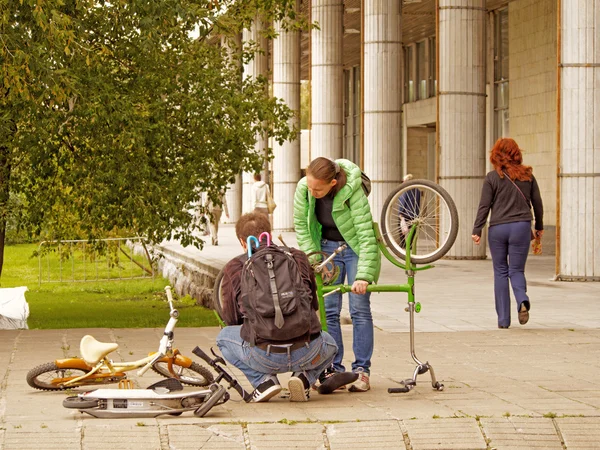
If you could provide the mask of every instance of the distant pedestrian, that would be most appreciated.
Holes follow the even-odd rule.
[[[543,206],[538,184],[532,173],[532,167],[522,165],[522,154],[516,142],[509,138],[501,138],[495,144],[490,153],[490,161],[495,169],[486,175],[482,189],[481,198],[471,237],[477,246],[480,242],[481,234],[490,210],[491,214],[489,222],[488,240],[494,269],[494,294],[499,328],[508,328],[511,322],[509,279],[515,297],[520,324],[524,325],[529,321],[530,300],[528,296],[524,272],[531,240],[535,237],[541,239],[543,232]],[[531,210],[532,206],[535,220],[535,233],[531,229],[532,215]]]
[[[399,237],[401,247],[405,249],[405,239],[409,232],[412,225],[412,221],[419,217],[421,209],[421,190],[414,188],[403,193],[398,199],[398,207],[400,223],[400,230]],[[414,178],[412,174],[408,174],[403,178],[403,182],[406,182]]]
[[[203,203],[209,213],[209,227],[212,246],[218,246],[218,233],[219,225],[223,212],[225,212],[226,217],[229,218],[229,213],[225,195],[224,193],[220,194],[219,201],[220,199],[221,204],[213,203],[207,193],[203,193]]]
[[[268,218],[269,212],[267,206],[267,198],[271,195],[269,185],[263,181],[260,173],[256,173],[254,176],[254,182],[252,186],[252,193],[251,197],[253,202],[254,211],[260,213],[265,214]]]

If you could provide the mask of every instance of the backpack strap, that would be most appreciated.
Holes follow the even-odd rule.
[[[275,312],[275,318],[274,323],[277,328],[281,329],[285,322],[279,301],[279,297],[275,278],[275,274],[273,270],[273,257],[271,254],[267,254],[265,258],[267,262],[267,269],[269,274],[270,284],[272,295]]]

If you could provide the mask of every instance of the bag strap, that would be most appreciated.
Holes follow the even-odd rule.
[[[519,192],[521,195],[521,196],[527,205],[529,210],[530,208],[531,210],[531,206],[530,204],[527,200],[523,193],[516,183],[509,177],[507,173],[503,171],[504,174],[508,179],[515,187]]]
[[[275,319],[274,323],[277,328],[281,329],[285,323],[279,300],[276,282],[275,278],[275,274],[273,270],[273,257],[271,254],[267,254],[265,258],[267,262],[267,269],[269,274],[270,284],[272,295],[275,312]]]

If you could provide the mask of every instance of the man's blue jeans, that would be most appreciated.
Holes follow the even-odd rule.
[[[327,332],[322,332],[320,336],[306,345],[289,353],[269,353],[243,340],[240,335],[241,326],[227,326],[221,330],[216,341],[223,356],[226,360],[244,373],[254,388],[263,382],[268,375],[291,372],[303,372],[311,385],[315,383],[320,373],[331,365],[333,358],[337,351],[337,347],[332,337]]]
[[[530,221],[520,221],[490,226],[488,233],[488,241],[493,263],[494,275],[494,288],[496,308],[499,326],[511,326],[511,317],[509,279],[517,304],[517,311],[519,311],[523,302],[529,311],[530,303],[527,293],[526,279],[524,273],[530,244],[531,226]]]
[[[349,293],[349,310],[353,327],[353,349],[355,360],[352,364],[352,371],[356,371],[361,368],[365,373],[369,374],[374,346],[374,333],[372,315],[370,305],[370,291],[362,295]],[[334,339],[338,347],[338,352],[333,361],[333,367],[335,371],[346,371],[342,363],[344,351],[340,321],[340,314],[342,306],[342,294],[337,292],[327,296],[324,301],[327,321],[328,331]],[[358,267],[358,256],[348,245],[347,248],[335,257],[334,262],[340,269],[340,273],[334,284],[342,284],[343,280],[347,277],[347,284],[352,285],[355,280]],[[321,244],[321,250],[329,254],[346,242],[333,241],[322,239]]]

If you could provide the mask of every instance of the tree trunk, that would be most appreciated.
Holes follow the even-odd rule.
[[[9,185],[11,170],[9,151],[8,147],[0,147],[0,276],[1,278],[4,259],[4,254],[6,231],[8,207],[9,195]]]

